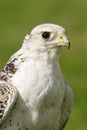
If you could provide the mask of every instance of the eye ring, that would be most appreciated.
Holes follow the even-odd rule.
[[[43,38],[46,39],[50,38],[50,32],[43,32],[42,35]]]

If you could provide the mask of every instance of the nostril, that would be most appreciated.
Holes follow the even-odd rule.
[[[63,36],[60,36],[60,39],[63,39]]]

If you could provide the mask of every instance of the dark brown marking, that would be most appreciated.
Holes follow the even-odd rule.
[[[4,116],[1,114],[0,117],[0,119]]]
[[[6,72],[9,73],[14,74],[16,71],[17,70],[14,65],[15,60],[16,60],[18,59],[14,59],[14,60],[7,64],[4,71],[8,71]]]

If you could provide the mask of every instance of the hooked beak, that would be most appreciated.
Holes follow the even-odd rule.
[[[58,47],[68,47],[69,50],[70,48],[70,42],[66,36],[67,35],[62,34],[64,35],[57,35],[59,36],[55,39],[55,43],[56,43]]]

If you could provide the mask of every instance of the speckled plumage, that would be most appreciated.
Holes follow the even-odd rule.
[[[25,37],[22,48],[13,55],[9,60],[6,65],[3,69],[0,74],[0,130],[63,130],[69,118],[72,109],[73,101],[73,95],[71,90],[68,84],[65,82],[62,74],[60,68],[58,61],[60,51],[62,46],[67,46],[69,49],[70,45],[70,44],[66,36],[65,35],[65,29],[62,27],[58,25],[50,24],[44,24],[38,26],[34,28],[30,34]]]
[[[7,115],[10,110],[15,102],[17,97],[17,91],[15,87],[13,87],[10,83],[3,81],[5,80],[0,80],[0,125],[2,123],[4,119]]]

